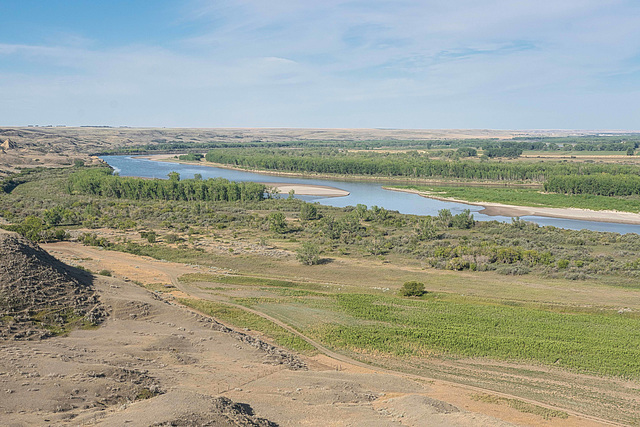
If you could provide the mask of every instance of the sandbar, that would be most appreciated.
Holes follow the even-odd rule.
[[[327,197],[341,197],[350,195],[348,191],[333,187],[307,184],[289,183],[262,183],[270,187],[277,188],[281,194],[286,194],[293,190],[296,195],[320,196]]]
[[[540,207],[520,206],[486,202],[472,202],[453,198],[439,197],[430,193],[417,190],[382,187],[389,190],[413,193],[428,198],[459,203],[476,206],[480,206],[484,208],[480,213],[490,216],[500,216],[513,217],[534,216],[558,218],[602,222],[629,224],[640,224],[640,214],[636,213],[606,210],[601,210],[597,211],[593,210],[574,208],[562,208]]]

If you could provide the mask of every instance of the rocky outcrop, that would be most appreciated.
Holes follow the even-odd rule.
[[[62,263],[35,244],[15,233],[0,231],[0,339],[37,339],[46,337],[58,332],[64,332],[72,323],[81,324],[94,324],[100,322],[105,312],[91,284],[91,277]]]
[[[9,139],[6,139],[1,145],[0,143],[0,148],[2,148],[2,150],[6,151],[17,148],[17,144]]]

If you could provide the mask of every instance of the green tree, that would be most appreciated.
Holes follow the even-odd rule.
[[[419,282],[415,281],[409,281],[405,282],[399,292],[401,296],[422,296],[425,292],[425,287],[424,283]]]
[[[421,218],[418,222],[416,226],[416,232],[420,240],[430,240],[434,239],[437,235],[436,227],[434,223],[433,217],[427,216],[428,217]]]
[[[453,219],[453,215],[449,209],[443,209],[438,211],[438,215],[436,218],[437,222],[439,223],[441,227],[446,228],[447,228],[451,227]]]
[[[269,229],[273,232],[280,234],[286,233],[288,227],[286,222],[285,215],[281,212],[273,212],[267,216],[267,220],[269,225]]]
[[[55,226],[61,223],[63,219],[65,213],[65,209],[60,206],[56,206],[52,208],[45,210],[43,214],[43,218],[45,223],[50,226]]]
[[[474,226],[475,222],[474,218],[469,209],[467,209],[460,213],[452,217],[451,223],[454,228],[463,229],[468,229]]]
[[[299,215],[300,219],[305,221],[318,219],[318,214],[316,206],[312,204],[308,203],[305,203],[301,205],[300,209],[300,213]]]

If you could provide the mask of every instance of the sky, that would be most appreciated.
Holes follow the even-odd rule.
[[[427,129],[462,128],[491,129],[599,129],[640,130],[640,0],[329,0],[319,1],[273,0],[126,0],[22,0],[0,2],[0,125],[99,125],[149,127],[208,127],[387,128]]]

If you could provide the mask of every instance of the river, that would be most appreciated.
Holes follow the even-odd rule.
[[[206,166],[157,161],[131,156],[105,156],[101,158],[117,171],[122,176],[131,176],[151,178],[167,178],[168,172],[177,171],[183,179],[192,178],[196,174],[201,174],[204,179],[220,177],[233,181],[246,181],[280,183],[293,183],[319,185],[339,188],[350,192],[348,196],[334,197],[295,196],[300,199],[336,207],[354,206],[358,204],[381,207],[407,214],[424,215],[436,215],[440,209],[450,209],[452,213],[457,214],[468,208],[473,214],[475,219],[481,221],[497,220],[502,221],[510,221],[511,217],[497,216],[490,216],[480,213],[483,207],[426,198],[415,194],[386,190],[381,187],[389,183],[377,182],[345,181],[334,181],[327,179],[312,179],[271,175]],[[544,226],[549,225],[561,228],[578,230],[583,229],[614,232],[623,234],[630,233],[640,234],[640,225],[636,225],[532,216],[524,216],[521,218]]]

